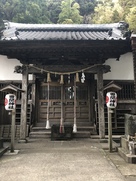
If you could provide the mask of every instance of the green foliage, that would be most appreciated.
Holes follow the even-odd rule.
[[[47,0],[47,3],[46,4],[48,8],[48,10],[47,10],[49,14],[50,20],[51,22],[56,24],[58,22],[60,11],[61,13],[61,1],[63,0],[56,0],[58,1],[54,0]]]
[[[94,11],[95,6],[97,5],[97,1],[95,0],[76,0],[76,1],[80,6],[80,14],[83,16],[92,14]]]
[[[114,3],[113,5],[112,0],[103,0],[102,2],[101,0],[95,8],[95,12],[93,18],[93,22],[96,23],[100,24],[103,23],[103,24],[106,23],[110,23],[112,21],[113,13],[115,17],[117,13],[117,12],[114,11]]]
[[[136,0],[98,0],[44,0],[0,0],[0,28],[4,27],[3,26],[2,20],[6,20],[11,21],[23,23],[59,23],[72,24],[87,23],[91,24],[92,23],[112,23],[122,21],[128,21],[126,22],[130,24],[130,29],[132,29],[135,33],[136,31],[136,16],[135,12],[136,6]]]
[[[62,1],[66,2],[68,0],[0,0],[0,20],[4,19],[5,20],[23,23],[55,23],[59,22],[59,15],[62,11],[61,6]],[[71,10],[75,12],[71,13],[72,17],[72,21],[74,23],[91,23],[91,19],[92,15],[94,12],[94,8],[97,4],[97,0],[73,0]],[[66,22],[71,22],[71,21],[67,20],[70,18],[67,18]],[[73,16],[77,16],[77,21],[76,18]],[[76,5],[78,4],[79,6]]]
[[[95,8],[97,4],[97,0],[76,0],[76,1],[80,6],[80,13],[82,17],[83,15],[83,23],[86,24],[93,22],[92,21],[92,16],[94,12],[94,8]]]
[[[49,13],[48,15],[47,11],[48,13],[46,3],[44,1],[40,1],[37,5],[36,0],[35,1],[35,2],[31,0],[27,1],[22,2],[24,3],[20,3],[19,8],[19,12],[14,16],[13,21],[19,22],[22,23],[51,23],[49,19]]]
[[[8,20],[12,20],[15,15],[18,11],[18,6],[20,3],[20,1],[18,0],[1,0],[0,5],[0,16],[2,20],[3,18]]]
[[[103,1],[99,1],[98,5],[95,8],[95,12],[93,18],[93,22],[96,23],[112,23],[121,21],[125,21],[129,24],[130,30],[134,31],[136,34],[136,1],[134,0],[116,0],[116,3],[114,0],[114,4],[111,0],[110,1],[106,0],[101,0]]]
[[[64,0],[66,1],[62,1],[61,6],[61,13],[59,14],[59,18],[58,23],[65,24],[63,23],[67,23],[69,22],[71,24],[78,24],[82,23],[82,21],[83,17],[80,14],[80,10],[79,12],[80,7],[78,3],[74,2],[74,0]]]
[[[129,22],[130,31],[131,29],[135,34],[136,32],[136,6],[135,6],[131,8],[130,11],[130,12],[126,17],[127,22]]]

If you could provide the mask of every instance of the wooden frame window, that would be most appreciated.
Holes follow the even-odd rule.
[[[49,99],[61,99],[61,87],[59,86],[50,86],[49,89],[50,90],[49,95]],[[46,84],[45,86],[41,86],[40,95],[40,99],[44,99],[47,100],[48,98],[48,89]]]

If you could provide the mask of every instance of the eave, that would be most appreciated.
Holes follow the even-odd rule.
[[[78,64],[89,65],[97,63],[103,63],[109,58],[114,58],[119,59],[120,55],[125,53],[129,51],[131,51],[130,41],[128,40],[89,40],[91,41],[81,40],[76,41],[74,40],[67,40],[63,41],[59,40],[55,41],[39,40],[14,40],[10,41],[6,40],[2,40],[1,42],[0,40],[0,54],[9,56],[7,57],[10,58],[15,58],[19,59],[22,63],[34,64],[39,63],[44,65],[61,64],[62,60],[67,64]]]

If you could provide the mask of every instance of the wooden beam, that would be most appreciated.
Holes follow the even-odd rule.
[[[99,135],[101,139],[104,138],[105,138],[105,126],[104,111],[104,104],[103,89],[103,73],[102,69],[100,69],[97,74],[97,88],[98,104],[98,109],[99,125]]]
[[[21,115],[20,130],[20,138],[19,142],[26,142],[27,130],[27,105],[28,99],[27,95],[28,91],[27,89],[28,85],[28,68],[26,65],[25,68],[22,73],[22,90],[24,90],[23,94],[22,92],[21,107]]]

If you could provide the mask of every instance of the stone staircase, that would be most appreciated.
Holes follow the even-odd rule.
[[[0,158],[9,148],[9,146],[4,146],[4,140],[0,138]]]
[[[0,138],[3,138],[3,140],[10,140],[11,138],[11,125],[0,125]],[[15,139],[19,139],[20,135],[20,125],[15,125]],[[27,125],[27,137],[29,133],[29,125]]]
[[[51,139],[51,127],[50,129],[46,129],[45,126],[45,125],[39,123],[34,127],[32,127],[30,132],[29,134],[29,138],[33,138],[36,139],[40,138]],[[86,122],[84,125],[83,121],[81,124],[80,122],[77,126],[77,133],[73,133],[73,138],[90,138],[91,135],[94,134],[92,135],[96,134],[94,126],[91,126],[89,122],[88,125]],[[72,123],[71,125],[73,126]]]

